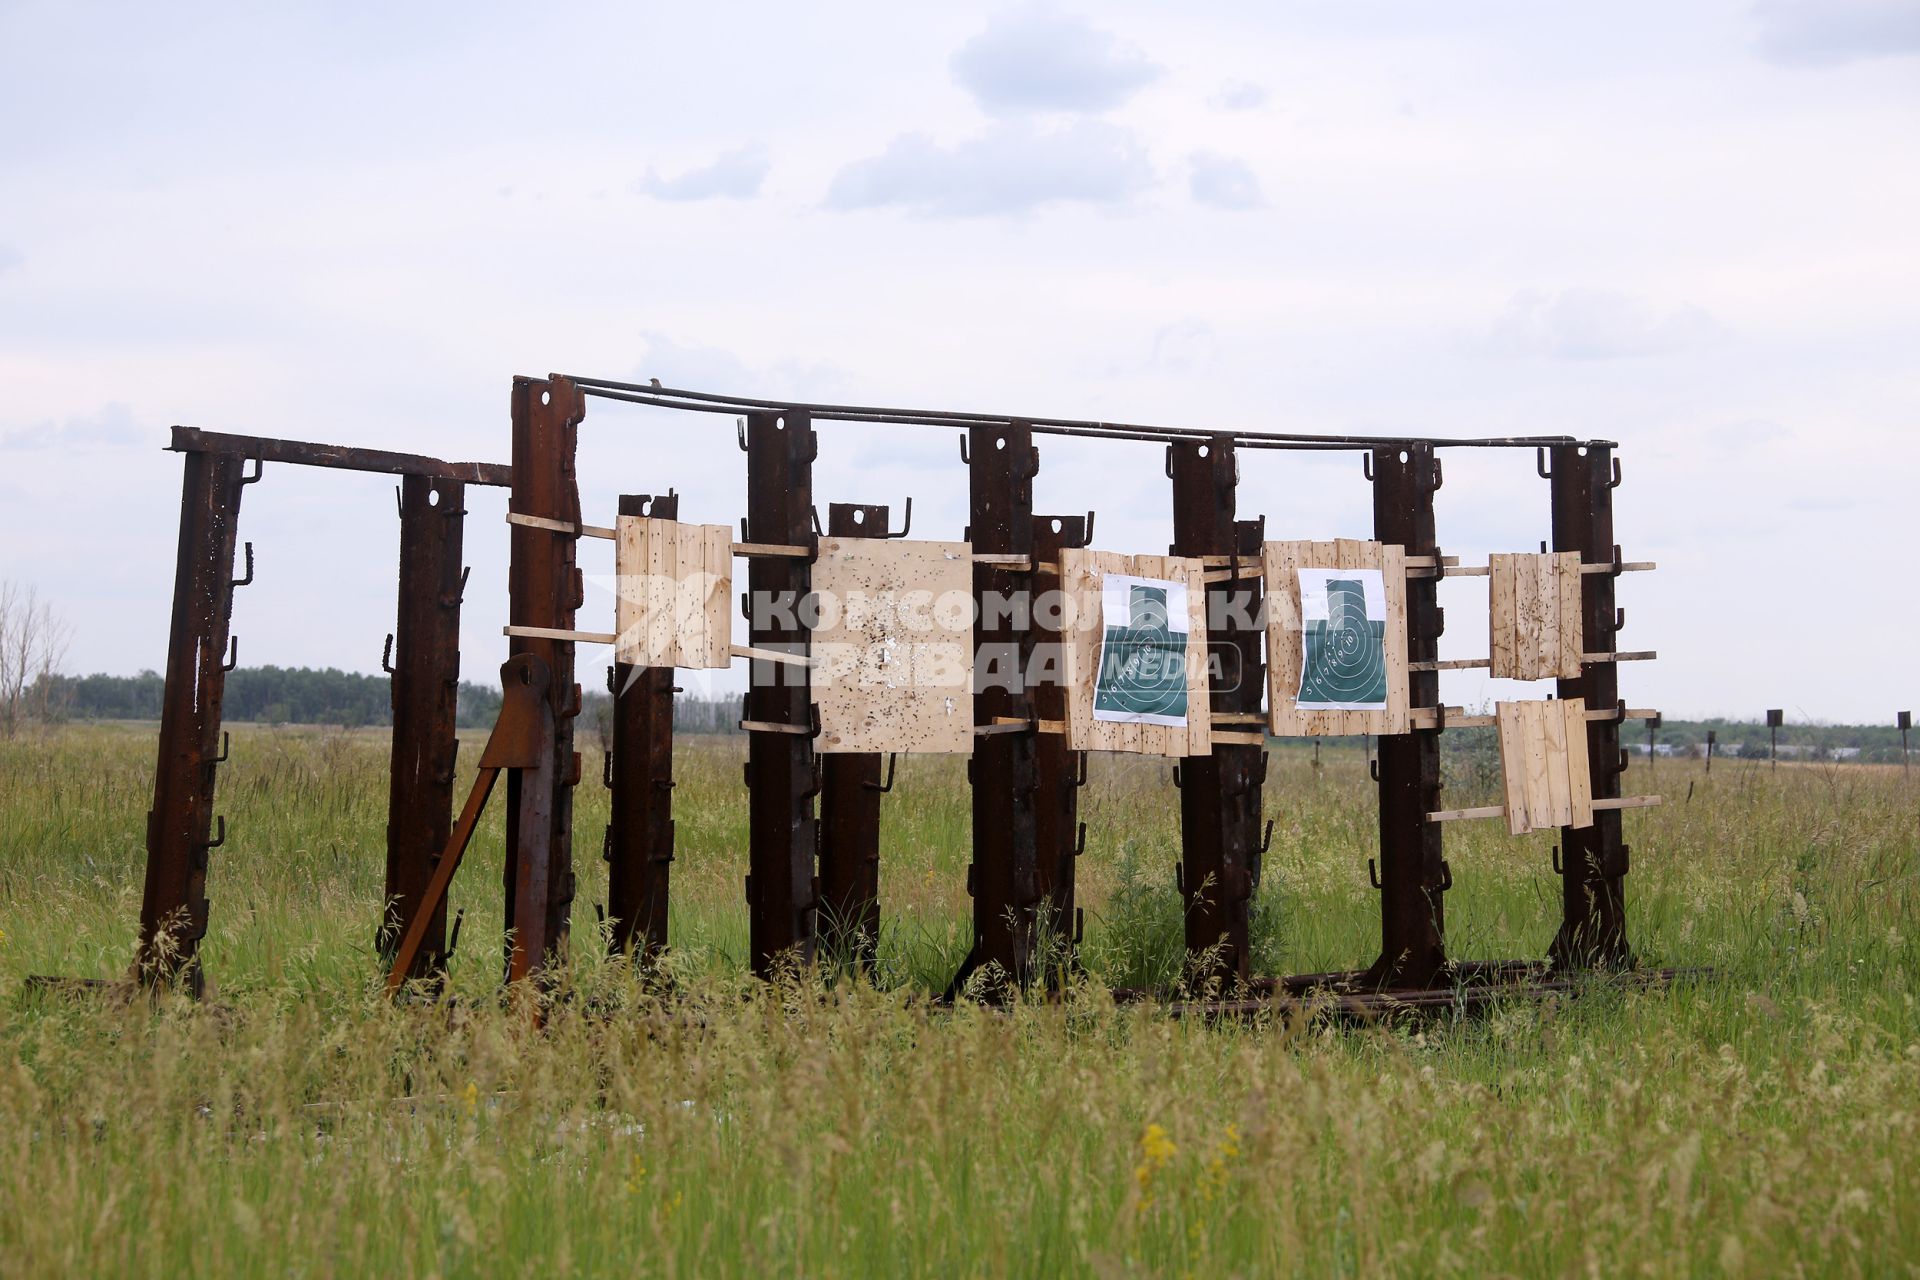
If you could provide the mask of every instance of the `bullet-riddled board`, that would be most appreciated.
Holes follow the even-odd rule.
[[[686,524],[671,520],[621,515],[616,526],[616,661],[637,666],[712,669],[729,667],[732,661],[730,604],[732,560],[730,532],[726,526]]]
[[[1266,542],[1263,549],[1267,619],[1270,730],[1278,736],[1327,736],[1396,734],[1409,732],[1404,549],[1400,546],[1355,540]],[[1303,580],[1309,595],[1303,608]]]
[[[1541,828],[1592,826],[1593,812],[1584,698],[1547,701],[1500,702],[1495,706],[1504,784],[1504,805],[1510,833],[1517,835]]]
[[[1064,598],[1060,674],[1067,691],[1067,737],[1069,749],[1121,751],[1177,757],[1208,754],[1212,744],[1203,563],[1194,558],[1147,556],[1069,549],[1061,551],[1061,590]]]
[[[878,752],[968,753],[973,749],[972,644],[972,558],[969,543],[824,537],[812,569],[812,587],[820,613],[811,637],[813,699],[819,710],[821,731],[815,746],[823,753]]]
[[[1491,675],[1496,678],[1535,680],[1558,678],[1577,679],[1582,675],[1581,556],[1576,552],[1540,554],[1493,554],[1490,558],[1490,601]]]

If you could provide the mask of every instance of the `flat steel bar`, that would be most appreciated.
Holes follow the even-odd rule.
[[[1416,729],[1406,734],[1380,736],[1378,752],[1382,954],[1367,974],[1366,985],[1380,989],[1422,989],[1441,984],[1445,975],[1442,825],[1427,822],[1427,813],[1440,809],[1440,730]],[[1433,498],[1441,483],[1440,469],[1430,446],[1413,444],[1398,448],[1377,448],[1372,456],[1376,540],[1403,546],[1409,556],[1437,555]],[[1437,602],[1438,578],[1411,578],[1406,582],[1407,654],[1410,663],[1436,663],[1444,619]],[[1408,676],[1411,707],[1439,705],[1439,674],[1433,670],[1414,670]]]
[[[836,753],[821,756],[819,875],[820,879],[820,947],[824,957],[869,972],[876,961],[881,918],[879,883],[883,759],[879,753]],[[835,537],[878,537],[891,526],[889,506],[832,502],[828,509],[827,533]]]
[[[1078,819],[1079,790],[1085,779],[1086,754],[1069,750],[1064,732],[1041,732],[1036,740],[1034,813],[1039,934],[1037,948],[1049,987],[1062,986],[1079,967],[1077,949],[1081,933],[1077,894],[1077,860],[1084,850],[1084,835]],[[1033,615],[1033,671],[1043,673],[1031,686],[1032,708],[1041,724],[1065,722],[1068,694],[1061,678],[1065,633],[1048,623],[1065,621],[1059,612],[1036,608]],[[1060,589],[1060,551],[1087,545],[1090,516],[1039,516],[1032,517],[1034,562],[1044,565],[1031,580],[1036,601]]]
[[[237,522],[244,483],[243,459],[234,453],[189,453],[185,459],[169,644],[152,806],[147,822],[147,860],[135,963],[136,976],[148,982],[179,981],[197,996],[205,983],[197,949],[208,927],[209,905],[205,890],[211,834],[225,668],[229,648]]]
[[[609,764],[611,819],[606,835],[611,951],[647,961],[668,946],[671,865],[674,859],[673,760],[675,673],[671,667],[644,667],[616,662],[610,670],[611,720],[611,756]],[[620,496],[618,514],[670,520],[679,518],[677,494]]]
[[[574,886],[571,837],[572,791],[581,771],[574,745],[574,722],[582,703],[575,677],[575,643],[567,639],[516,635],[509,640],[509,655],[535,657],[548,671],[547,696],[552,709],[551,767],[516,770],[508,777],[504,881],[509,980],[536,974],[552,961],[565,959]],[[581,520],[576,461],[579,424],[584,415],[584,400],[567,379],[514,378],[511,399],[513,454],[511,510],[577,526]],[[509,624],[571,632],[585,586],[576,564],[577,535],[513,524],[509,528]]]
[[[502,464],[478,462],[451,462],[425,456],[372,449],[272,438],[216,433],[178,425],[172,427],[171,451],[233,454],[250,460],[398,475],[415,475],[494,487],[511,487],[512,467]]]
[[[817,913],[814,867],[818,840],[814,803],[819,788],[812,734],[811,671],[805,664],[751,660],[746,721],[778,729],[753,728],[749,734],[747,777],[749,792],[749,951],[753,973],[770,978],[787,965],[809,966],[815,958]],[[803,412],[754,411],[747,416],[747,542],[809,545],[812,535],[812,470],[818,443],[810,418]],[[749,648],[801,653],[808,647],[808,633],[800,619],[800,606],[810,590],[811,564],[804,559],[767,557],[749,561]]]
[[[808,413],[817,420],[868,420],[930,425],[1020,425],[1037,432],[1049,432],[1064,428],[1121,432],[1160,440],[1172,435],[1209,437],[1226,433],[1242,444],[1263,441],[1273,444],[1335,444],[1366,447],[1407,444],[1419,440],[1432,446],[1467,447],[1538,447],[1575,441],[1565,436],[1491,437],[1449,440],[1398,436],[1233,431],[1224,433],[1217,429],[1167,427],[1039,416],[794,402],[724,395],[676,388],[575,376],[571,379],[589,394],[619,393],[663,406],[697,410],[701,404],[721,406],[720,411],[737,413],[752,409]]]
[[[379,951],[390,959],[412,907],[419,902],[450,833],[457,757],[457,699],[460,667],[459,628],[464,583],[462,565],[465,484],[452,480],[410,474],[401,480],[398,600],[390,697],[393,716],[387,837],[386,904]],[[444,902],[426,924],[409,978],[429,977],[445,966],[446,922]]]
[[[1620,718],[1609,716],[1587,721],[1590,786],[1596,809],[1591,827],[1561,829],[1562,923],[1548,952],[1557,965],[1569,967],[1624,966],[1633,963],[1626,930],[1624,888],[1631,850],[1623,841],[1623,814],[1600,804],[1621,797]],[[1568,445],[1549,450],[1553,545],[1556,551],[1577,552],[1588,562],[1616,562],[1611,491],[1616,481],[1612,448]],[[1586,649],[1613,650],[1617,644],[1614,575],[1605,573],[1581,575],[1583,639]],[[1559,698],[1583,697],[1591,710],[1618,707],[1618,666],[1612,661],[1588,662],[1578,679],[1556,681]]]
[[[968,886],[973,899],[974,945],[949,990],[957,992],[982,973],[985,995],[1001,995],[1008,984],[1024,987],[1031,978],[1040,892],[1037,864],[1037,731],[1015,725],[1011,732],[978,736],[970,764],[974,850]],[[1033,482],[1040,460],[1027,424],[973,426],[969,432],[970,543],[980,553],[1033,556]],[[1033,633],[1009,606],[1027,594],[1028,573],[993,563],[976,563],[973,571],[977,613],[975,624],[975,725],[1033,721],[1033,701],[1025,680]]]
[[[1198,988],[1218,992],[1233,989],[1250,977],[1250,912],[1261,807],[1261,747],[1245,744],[1215,744],[1208,755],[1183,760],[1181,789],[1182,891],[1189,976]],[[1238,461],[1231,436],[1169,445],[1174,536],[1170,554],[1195,557],[1230,555],[1241,549],[1235,515]],[[1258,587],[1222,581],[1208,587],[1208,666],[1219,669],[1209,680],[1211,711],[1229,716],[1259,712]]]

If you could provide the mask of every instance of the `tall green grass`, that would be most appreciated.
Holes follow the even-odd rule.
[[[140,894],[152,732],[99,726],[0,745],[0,1275],[107,1274],[1213,1275],[1903,1274],[1920,1267],[1916,836],[1920,788],[1892,770],[1659,765],[1628,780],[1670,796],[1666,807],[1629,814],[1631,940],[1647,965],[1713,966],[1713,977],[1371,1029],[1278,1021],[1209,1026],[1107,1001],[1101,987],[1153,982],[1179,970],[1176,804],[1164,763],[1100,758],[1084,798],[1088,981],[1059,1003],[941,1011],[929,1001],[966,950],[968,797],[952,762],[905,759],[885,809],[879,982],[756,984],[744,977],[746,812],[735,743],[684,743],[677,765],[673,1000],[603,955],[592,926],[604,792],[579,790],[580,886],[568,990],[544,1028],[498,996],[500,833],[492,817],[454,888],[466,916],[449,1005],[391,1005],[375,993],[386,795],[384,743],[376,734],[239,728],[219,792],[230,838],[212,857],[211,1002],[71,1000],[27,993],[25,975],[124,973]],[[1267,805],[1278,820],[1257,906],[1262,967],[1309,972],[1368,963],[1378,948],[1372,795],[1359,757],[1276,750]],[[1449,950],[1462,958],[1542,956],[1559,910],[1546,835],[1513,840],[1485,822],[1449,826]]]

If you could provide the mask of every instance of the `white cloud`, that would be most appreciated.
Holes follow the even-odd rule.
[[[1243,160],[1207,152],[1197,152],[1190,157],[1190,193],[1197,202],[1216,209],[1240,211],[1261,208],[1265,202],[1257,177]]]
[[[1125,44],[1081,18],[1040,6],[1002,14],[952,56],[952,71],[987,113],[1000,115],[1039,111],[1098,112],[1112,109],[1159,76],[1163,70],[1136,47]]]
[[[24,256],[16,249],[10,245],[0,242],[0,274],[4,274],[19,267],[24,261]]]
[[[1760,52],[1772,62],[1793,66],[1830,66],[1859,59],[1920,54],[1920,0],[1758,0],[1753,9]]]
[[[948,146],[917,133],[898,137],[879,155],[844,166],[834,178],[825,201],[829,207],[844,210],[899,206],[923,215],[949,217],[1026,214],[1059,203],[1122,205],[1150,183],[1153,173],[1142,144],[1131,131],[1097,121],[1083,121],[1050,130],[1019,121],[996,124],[981,135]]]
[[[1265,87],[1254,82],[1241,80],[1229,82],[1223,85],[1212,101],[1215,106],[1231,111],[1255,110],[1267,104],[1269,95]]]
[[[66,419],[64,423],[46,421],[0,433],[0,452],[25,452],[94,453],[106,451],[123,451],[160,442],[159,433],[153,428],[144,428],[135,421],[128,405],[111,403],[90,414]]]
[[[654,198],[671,201],[695,201],[716,198],[746,199],[757,194],[770,168],[770,162],[764,145],[753,143],[722,154],[711,163],[688,170],[674,178],[662,178],[651,166],[639,185],[641,192]]]
[[[1721,336],[1721,327],[1703,309],[1688,303],[1666,309],[1632,296],[1603,290],[1571,288],[1552,295],[1529,291],[1515,296],[1494,326],[1495,345],[1519,354],[1570,360],[1599,360],[1664,355],[1713,343]]]

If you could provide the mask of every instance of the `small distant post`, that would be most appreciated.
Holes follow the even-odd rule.
[[[1767,723],[1770,733],[1770,770],[1777,769],[1777,732],[1783,721],[1783,709],[1769,709],[1767,713]]]
[[[1709,729],[1707,737],[1706,768],[1706,773],[1710,775],[1714,749],[1717,738],[1717,732]]]
[[[1659,713],[1655,713],[1646,722],[1648,741],[1648,764],[1650,776],[1654,768],[1655,750],[1655,739],[1657,731],[1662,727],[1663,718]]]
[[[1910,762],[1908,740],[1912,717],[1910,710],[1902,710],[1897,713],[1897,726],[1900,732],[1902,744],[1902,755],[1903,773],[1910,771]]]

